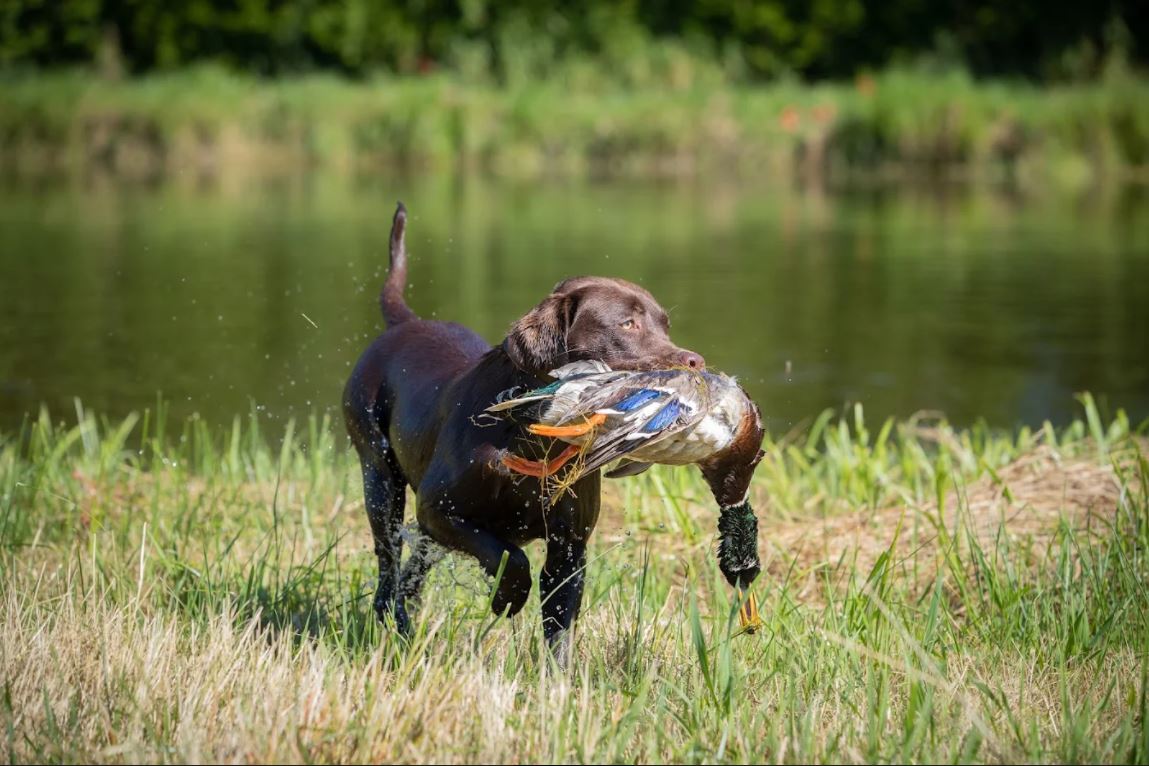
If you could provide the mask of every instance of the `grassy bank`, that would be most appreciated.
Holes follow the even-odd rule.
[[[859,411],[839,421],[827,414],[794,434],[772,439],[752,492],[761,511],[763,633],[732,637],[732,607],[714,561],[715,514],[693,472],[664,470],[610,485],[604,518],[595,537],[573,674],[559,678],[546,663],[534,602],[511,625],[492,619],[486,605],[489,585],[466,560],[449,559],[433,574],[412,647],[404,647],[376,625],[370,606],[373,564],[354,461],[326,422],[311,420],[272,446],[251,419],[217,432],[196,419],[177,424],[153,413],[109,424],[79,411],[78,425],[53,424],[46,416],[0,439],[0,538],[2,546],[0,748],[7,761],[708,761],[1149,761],[1149,595],[1149,466],[1122,416],[1106,426],[1088,401],[1084,419],[1065,430],[999,434],[919,420],[868,429]]]
[[[348,81],[319,75],[266,82],[209,68],[123,81],[108,81],[80,71],[0,77],[0,163],[19,170],[110,169],[121,174],[214,173],[224,169],[288,170],[320,165],[349,169],[407,166],[477,169],[515,176],[617,174],[630,175],[685,175],[715,172],[823,181],[862,176],[955,176],[1082,184],[1115,178],[1144,178],[1149,165],[1149,82],[1124,72],[1090,84],[1037,87],[1020,83],[975,81],[963,74],[933,75],[895,71],[849,83],[810,86],[785,82],[758,86],[730,84],[717,72],[684,56],[622,86],[592,69],[571,68],[540,81],[523,78],[503,87],[468,82],[450,75]]]

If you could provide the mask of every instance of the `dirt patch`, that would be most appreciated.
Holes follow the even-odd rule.
[[[958,555],[962,561],[969,562],[968,551],[974,542],[990,555],[1002,545],[1017,546],[1033,554],[1029,559],[1036,565],[1063,525],[1088,536],[1102,536],[1110,532],[1119,507],[1128,500],[1125,494],[1144,492],[1139,480],[1132,477],[1124,487],[1119,473],[1134,467],[1139,456],[1147,452],[1144,444],[1133,442],[1104,458],[1092,455],[1067,456],[1045,445],[989,475],[947,493],[941,503],[902,506],[764,526],[762,550],[766,571],[779,582],[786,578],[795,599],[819,602],[825,595],[827,574],[835,587],[842,587],[853,577],[866,578],[883,552],[890,550],[899,577],[908,576],[920,587],[929,586],[947,556]]]

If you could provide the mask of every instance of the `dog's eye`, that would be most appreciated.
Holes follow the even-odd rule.
[[[627,319],[620,324],[621,329],[630,330],[636,329],[637,325],[636,321],[633,319]]]

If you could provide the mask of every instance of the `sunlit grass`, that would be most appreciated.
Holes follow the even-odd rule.
[[[1149,761],[1149,588],[1149,463],[1123,415],[1105,420],[1085,397],[1082,420],[1066,428],[1000,433],[982,427],[958,432],[936,419],[869,425],[858,408],[770,439],[754,488],[765,571],[757,584],[766,630],[755,636],[735,636],[738,620],[713,554],[717,519],[702,483],[691,470],[660,470],[609,485],[593,551],[572,673],[565,677],[548,663],[534,602],[511,623],[494,619],[486,608],[489,584],[466,559],[448,558],[432,576],[410,646],[377,625],[371,607],[374,566],[355,460],[333,424],[314,417],[270,441],[252,417],[220,430],[195,419],[173,423],[160,411],[108,423],[78,408],[67,424],[44,415],[0,439],[0,537],[2,541],[0,749],[10,761],[759,761]]]

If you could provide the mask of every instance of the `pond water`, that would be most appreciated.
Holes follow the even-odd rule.
[[[8,430],[45,404],[59,418],[73,418],[75,396],[88,408],[114,417],[153,405],[161,394],[177,418],[194,412],[221,424],[256,407],[275,420],[327,409],[336,414],[344,376],[369,338],[382,329],[375,296],[386,271],[388,227],[396,198],[411,209],[409,302],[423,316],[462,321],[493,342],[560,279],[580,272],[620,276],[646,285],[671,313],[675,342],[704,354],[711,366],[738,375],[761,405],[771,431],[785,431],[830,408],[861,402],[869,420],[939,409],[960,425],[982,418],[997,427],[1065,421],[1078,411],[1073,394],[1087,389],[1139,420],[1149,413],[1149,195],[1137,188],[1035,198],[967,189],[903,189],[830,194],[762,184],[588,182],[500,183],[473,178],[312,177],[306,179],[183,181],[127,186],[99,180],[0,184],[0,428]]]

